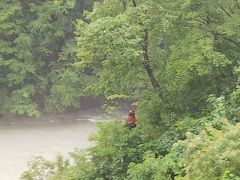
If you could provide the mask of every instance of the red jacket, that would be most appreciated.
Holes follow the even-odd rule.
[[[136,124],[137,122],[137,121],[135,116],[130,116],[129,114],[128,119],[129,120],[133,123]]]

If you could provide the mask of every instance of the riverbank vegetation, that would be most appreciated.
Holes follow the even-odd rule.
[[[0,107],[3,114],[9,113],[32,116],[39,116],[43,110],[60,112],[80,105],[81,97],[94,96],[102,96],[113,102],[123,98],[133,102],[137,109],[138,127],[130,131],[119,122],[108,123],[99,125],[99,132],[90,138],[96,145],[84,151],[76,151],[72,153],[74,164],[69,164],[67,160],[60,158],[55,162],[49,162],[39,158],[34,162],[28,171],[24,172],[22,179],[35,179],[39,177],[47,179],[183,179],[239,179],[240,132],[239,128],[240,78],[240,34],[239,30],[240,16],[240,2],[236,0],[214,0],[210,1],[198,0],[107,0],[101,1],[65,0],[48,1],[22,0],[20,1],[5,1],[1,3],[0,68],[0,94],[1,98]]]

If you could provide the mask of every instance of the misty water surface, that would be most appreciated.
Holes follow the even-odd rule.
[[[39,119],[29,119],[23,118],[11,120],[1,119],[0,122],[0,180],[18,180],[20,175],[27,167],[27,162],[35,156],[42,156],[48,159],[54,159],[57,154],[61,154],[67,157],[67,153],[75,148],[86,148],[92,144],[88,141],[88,136],[92,133],[96,131],[94,122],[109,119],[109,117],[96,113],[88,112],[80,112],[74,114],[50,116],[45,116]]]

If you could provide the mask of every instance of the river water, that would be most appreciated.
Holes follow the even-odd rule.
[[[42,156],[49,160],[53,160],[57,154],[61,154],[65,156],[75,148],[85,148],[91,146],[91,142],[88,141],[88,136],[96,131],[95,126],[96,122],[109,119],[110,118],[99,113],[79,112],[74,114],[49,116],[44,116],[39,119],[28,119],[24,118],[16,119],[1,119],[0,122],[0,180],[18,180],[21,174],[27,167],[27,162],[33,159],[33,157]]]

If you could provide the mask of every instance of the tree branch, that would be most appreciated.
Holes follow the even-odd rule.
[[[219,3],[218,6],[219,4],[219,6],[225,13],[226,14],[230,17],[232,17],[230,13],[225,10],[223,6]]]
[[[144,68],[147,72],[149,79],[154,89],[158,89],[159,87],[159,85],[156,79],[150,66],[150,63],[148,51],[148,30],[146,29],[144,29],[144,36],[142,45],[141,45],[143,53],[143,62]]]

